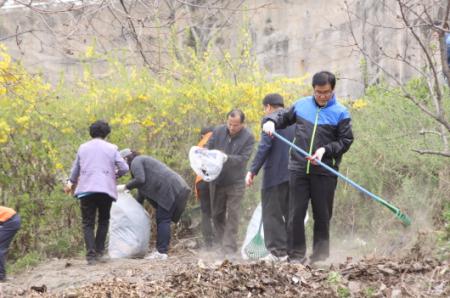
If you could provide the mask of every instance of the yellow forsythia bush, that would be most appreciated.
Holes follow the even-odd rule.
[[[234,107],[245,111],[247,124],[259,138],[259,124],[263,111],[261,102],[265,94],[277,92],[284,96],[288,105],[295,99],[308,93],[308,87],[304,82],[306,78],[278,78],[267,81],[247,49],[237,58],[227,53],[219,58],[207,52],[199,57],[188,52],[182,61],[174,58],[172,64],[163,72],[155,74],[144,67],[127,66],[112,56],[99,56],[92,47],[88,48],[84,57],[83,73],[74,82],[64,83],[63,76],[58,85],[50,86],[41,75],[28,73],[21,64],[12,59],[5,48],[0,46],[0,197],[2,203],[17,209],[23,218],[22,229],[15,242],[11,257],[16,258],[32,251],[55,256],[71,255],[82,249],[81,233],[74,233],[72,229],[79,229],[79,211],[75,200],[62,194],[62,182],[68,174],[78,146],[89,139],[88,126],[97,119],[106,119],[111,125],[113,130],[108,140],[120,147],[129,147],[154,156],[182,174],[188,182],[193,180],[193,174],[189,167],[187,155],[189,148],[198,142],[201,127],[225,123],[225,114]],[[89,62],[93,59],[107,60],[108,68],[105,73],[97,74]]]

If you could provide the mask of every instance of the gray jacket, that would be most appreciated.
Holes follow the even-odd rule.
[[[224,164],[221,172],[218,178],[214,180],[214,184],[220,186],[226,186],[239,183],[245,184],[246,167],[252,153],[255,140],[253,135],[248,128],[244,128],[232,138],[230,135],[226,125],[221,125],[214,130],[211,137],[206,145],[206,148],[219,150],[227,154],[228,158]]]
[[[175,202],[178,206],[176,209],[183,208],[177,212],[181,214],[184,209],[190,190],[189,186],[180,175],[161,162],[149,156],[141,155],[134,158],[131,164],[130,171],[133,178],[127,183],[126,188],[130,190],[136,188],[138,189],[138,201],[142,203],[144,199],[147,199],[168,211],[169,211]]]

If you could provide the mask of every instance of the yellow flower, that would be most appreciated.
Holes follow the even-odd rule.
[[[142,121],[142,124],[147,127],[150,127],[155,125],[155,124],[152,119],[151,117],[148,117]]]
[[[85,54],[86,58],[90,58],[94,56],[95,52],[95,48],[92,46],[88,46],[86,49]]]
[[[61,131],[62,133],[67,134],[73,134],[74,132],[74,130],[72,128],[68,127],[64,128],[62,128]]]
[[[352,108],[356,110],[365,108],[368,104],[368,102],[366,100],[362,99],[358,99],[354,101],[352,105]]]
[[[9,137],[9,133],[11,132],[11,129],[7,122],[3,120],[0,120],[0,143],[2,144],[7,142]]]
[[[145,101],[144,102],[148,100],[148,97],[145,95],[140,95],[136,97],[138,98],[137,99],[141,101]]]
[[[90,79],[91,74],[89,70],[85,69],[83,71],[83,78],[85,81],[89,81]]]
[[[30,120],[29,116],[24,116],[16,118],[16,123],[23,127],[28,127],[29,122]]]
[[[130,114],[126,114],[122,119],[121,123],[124,125],[128,125],[134,123],[134,120],[132,115]]]

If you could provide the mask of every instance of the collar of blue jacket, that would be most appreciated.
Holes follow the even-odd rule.
[[[328,100],[325,106],[320,106],[315,99],[315,97],[313,96],[311,96],[312,99],[316,105],[316,106],[324,108],[327,107],[329,107],[335,104],[336,102],[336,97],[334,93],[333,93],[332,97]]]

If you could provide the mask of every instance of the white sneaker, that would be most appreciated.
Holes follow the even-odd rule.
[[[276,262],[283,262],[287,261],[288,257],[286,254],[286,256],[278,257],[270,253],[268,255],[260,259],[261,260],[267,262],[273,263]]]
[[[144,258],[147,260],[166,260],[168,258],[168,254],[160,253],[157,251],[155,251],[149,255]]]
[[[286,256],[278,257],[280,263],[281,262],[287,262],[288,260],[288,255],[284,255]]]

